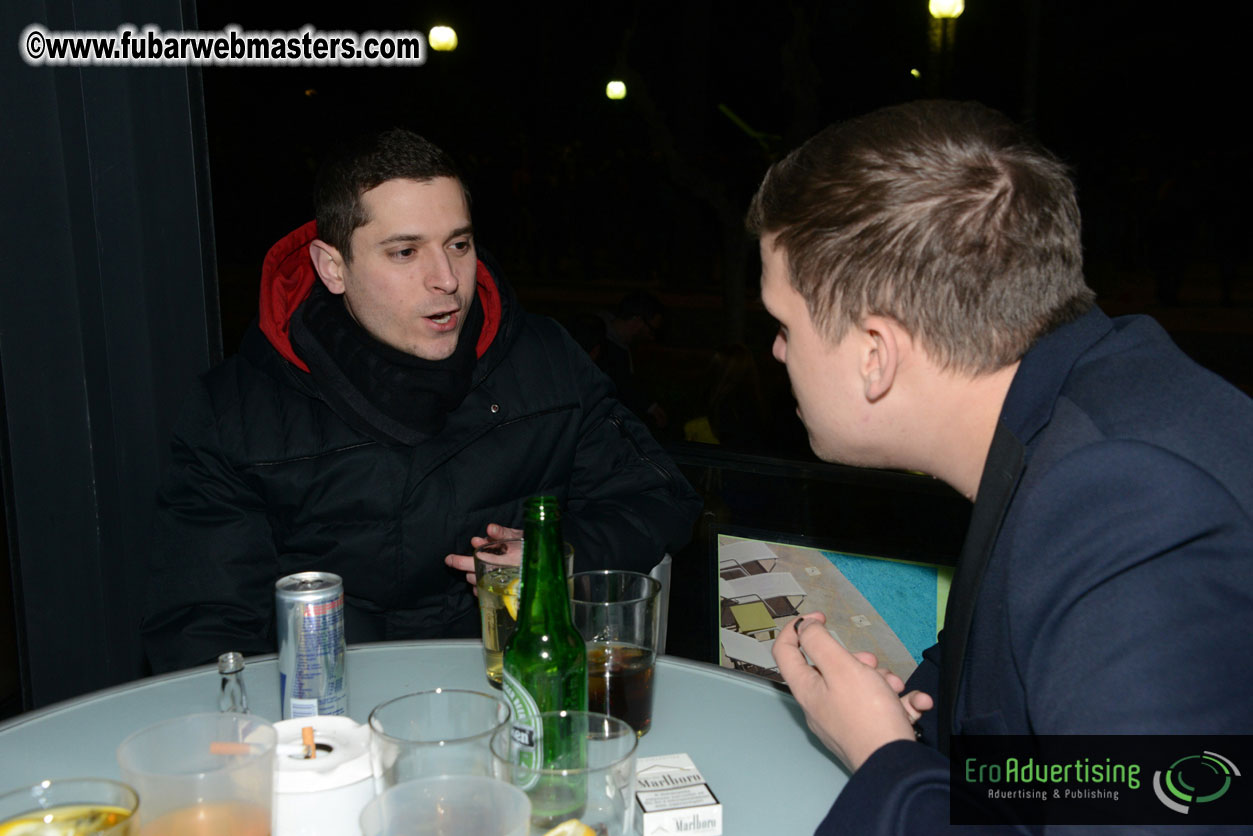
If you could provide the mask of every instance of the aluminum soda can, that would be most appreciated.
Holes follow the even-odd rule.
[[[348,699],[345,672],[344,596],[342,579],[338,575],[324,572],[301,572],[284,577],[276,582],[276,606],[279,653],[278,660],[281,714],[283,720],[318,715],[346,715]]]

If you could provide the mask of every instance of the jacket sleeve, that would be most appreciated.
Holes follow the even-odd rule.
[[[1059,461],[1020,498],[998,544],[995,560],[1008,562],[1007,606],[1011,658],[968,660],[968,673],[979,682],[992,676],[989,665],[1021,680],[1034,735],[1247,734],[1249,725],[1246,702],[1231,697],[1253,689],[1253,672],[1242,661],[1253,651],[1253,561],[1249,561],[1250,517],[1223,485],[1197,467],[1166,451],[1138,442],[1116,441],[1085,448]],[[819,833],[1016,833],[1015,828],[948,828],[949,766],[945,757],[922,743],[895,742],[876,751],[846,785]],[[1119,828],[1119,833],[1201,833],[1205,828],[1147,825]]]
[[[899,834],[942,833],[949,819],[949,761],[935,749],[918,742],[896,741],[877,749],[850,778],[816,832],[816,836],[890,836]]]
[[[563,533],[574,546],[578,569],[616,568],[647,572],[668,552],[674,553],[689,541],[701,504],[700,498],[640,420],[613,396],[612,384],[577,345],[562,331],[583,415],[563,521]]]
[[[234,650],[246,655],[275,652],[273,583],[277,575],[278,560],[262,498],[231,462],[222,442],[219,421],[202,380],[188,399],[176,427],[171,460],[160,492],[141,630],[146,653],[155,673],[211,662],[221,653]]]
[[[939,702],[939,685],[941,662],[941,650],[943,633],[941,630],[939,642],[923,652],[922,660],[905,684],[905,692],[921,691],[930,695],[937,706]],[[933,746],[938,742],[938,710],[933,710],[923,714],[919,721],[915,723],[915,728],[921,736],[921,740]]]
[[[926,712],[916,726],[922,733],[922,742],[895,741],[878,749],[850,779],[817,832],[820,836],[892,834],[939,831],[937,823],[949,821],[949,761],[934,748],[937,732],[936,711]],[[906,684],[905,691],[920,690],[929,694],[938,702],[938,691],[941,645],[937,643],[923,653],[923,658]]]

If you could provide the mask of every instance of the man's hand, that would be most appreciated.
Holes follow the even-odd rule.
[[[852,653],[854,658],[875,669],[896,693],[901,694],[900,701],[910,719],[911,723],[916,723],[925,711],[929,710],[934,706],[933,698],[924,691],[912,691],[906,694],[902,693],[904,689],[904,682],[895,674],[884,667],[878,665],[877,659],[873,653],[862,651]],[[820,612],[816,614],[825,618]]]
[[[813,613],[797,619],[782,630],[774,644],[773,655],[794,696],[803,708],[810,728],[829,749],[852,771],[857,770],[876,749],[895,740],[915,740],[912,722],[932,707],[930,696],[917,691],[898,697],[904,686],[900,678],[884,669],[877,669],[874,654],[850,654],[823,627],[825,620],[821,613]],[[811,667],[802,653],[802,649],[815,664]]]
[[[477,551],[487,544],[499,540],[512,540],[498,552],[493,549],[493,561],[517,565],[521,563],[522,553],[521,546],[522,530],[492,523],[487,526],[486,536],[475,536],[471,538],[471,548]],[[450,554],[445,557],[445,564],[457,571],[465,572],[467,581],[474,589],[476,596],[477,592],[473,555],[464,555]]]

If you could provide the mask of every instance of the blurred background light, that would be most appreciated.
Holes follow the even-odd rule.
[[[624,82],[617,80],[612,80],[606,86],[606,96],[612,100],[620,100],[625,98],[626,94],[626,86]]]
[[[964,0],[929,0],[929,10],[932,17],[943,19],[954,19],[960,16],[964,10]]]
[[[428,42],[431,48],[436,51],[451,51],[455,50],[458,44],[458,38],[456,32],[451,27],[440,25],[431,28],[428,35]]]

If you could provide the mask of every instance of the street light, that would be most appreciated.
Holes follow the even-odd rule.
[[[947,94],[951,83],[953,58],[957,20],[964,10],[964,0],[929,0],[930,25],[929,29],[930,53],[929,70],[927,77],[928,93],[933,96]]]
[[[929,10],[931,17],[939,19],[955,19],[959,17],[964,10],[964,0],[929,0]]]
[[[612,100],[620,100],[625,98],[627,92],[625,83],[619,80],[613,80],[607,83],[605,92],[607,97]]]
[[[456,32],[451,27],[440,25],[431,28],[428,35],[428,42],[432,50],[450,52],[455,50],[458,44],[458,38]]]

